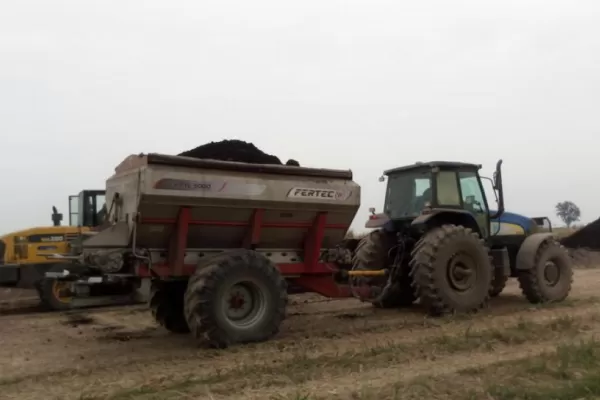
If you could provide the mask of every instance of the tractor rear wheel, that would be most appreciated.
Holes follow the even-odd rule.
[[[522,292],[530,303],[560,302],[566,298],[570,292],[572,285],[573,278],[572,261],[568,253],[563,246],[554,240],[547,240],[538,248],[532,265],[526,269],[519,271],[518,278]]]
[[[183,299],[186,288],[187,281],[166,282],[158,280],[153,280],[151,284],[149,304],[153,317],[158,324],[173,333],[186,333],[190,332],[187,322],[184,315],[184,303]]]
[[[431,315],[437,316],[450,313],[474,312],[487,305],[492,279],[492,267],[487,248],[477,233],[463,226],[449,225],[443,225],[428,232],[420,239],[412,253],[411,266],[411,271],[420,301],[428,310]]]
[[[285,319],[288,296],[286,282],[272,262],[261,254],[250,250],[240,249],[225,252],[200,262],[195,273],[189,280],[184,299],[184,314],[192,334],[198,341],[207,341],[211,347],[223,348],[234,344],[265,341],[277,334],[281,323]]]
[[[380,230],[375,230],[360,240],[354,254],[352,262],[354,270],[379,270],[388,267],[390,262],[388,253],[394,244],[393,237]],[[407,271],[402,270],[397,282],[393,283],[391,287],[381,293],[370,302],[377,308],[394,308],[406,306],[410,306],[416,299],[412,285],[412,280]],[[386,284],[387,279],[386,277],[368,279],[369,282],[382,287]]]

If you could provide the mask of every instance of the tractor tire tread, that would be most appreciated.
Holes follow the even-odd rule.
[[[458,225],[446,224],[431,230],[422,237],[415,246],[410,263],[411,272],[420,302],[426,307],[432,317],[457,312],[475,312],[487,306],[489,299],[489,293],[491,289],[491,260],[487,246],[477,233],[468,228]],[[436,271],[439,251],[452,244],[456,239],[467,241],[471,247],[478,251],[481,260],[485,259],[485,264],[480,271],[489,270],[489,281],[486,285],[485,294],[481,294],[475,304],[457,307],[452,305],[442,293],[444,289],[440,287],[440,283],[436,277]]]
[[[537,250],[534,260],[533,265],[528,268],[518,272],[518,277],[519,285],[523,294],[531,304],[535,304],[551,302],[559,302],[564,300],[569,294],[572,288],[573,276],[572,261],[564,246],[554,239],[543,242]],[[567,265],[565,273],[564,287],[561,293],[553,298],[546,293],[539,278],[537,269],[545,252],[556,252],[556,256],[563,258],[563,262]]]
[[[168,282],[152,280],[149,298],[149,307],[156,323],[173,333],[189,333],[190,331],[185,318],[183,310],[183,297],[185,290],[184,282]]]

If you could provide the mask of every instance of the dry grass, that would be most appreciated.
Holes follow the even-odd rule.
[[[600,269],[577,270],[571,297],[565,302],[535,307],[524,301],[514,280],[489,309],[475,315],[435,319],[427,318],[418,307],[414,311],[375,310],[354,300],[324,301],[314,297],[298,298],[290,310],[290,317],[277,338],[265,343],[234,347],[224,351],[196,348],[188,335],[171,335],[155,327],[147,312],[140,307],[124,307],[93,311],[85,324],[73,324],[74,316],[51,314],[8,315],[1,317],[0,332],[4,344],[0,348],[0,391],[2,399],[111,399],[116,400],[139,399],[324,399],[576,399],[599,395],[593,383],[600,375],[600,345],[590,340],[600,329],[600,311],[597,307],[600,284]]]

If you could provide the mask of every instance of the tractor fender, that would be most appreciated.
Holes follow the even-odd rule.
[[[414,219],[411,224],[415,228],[423,230],[427,230],[429,225],[440,226],[444,224],[449,224],[462,225],[471,229],[476,233],[481,234],[480,230],[475,219],[471,213],[465,210],[445,209],[434,209],[429,210],[425,213],[423,213]]]
[[[548,240],[553,238],[554,234],[550,232],[542,232],[540,233],[535,233],[527,237],[522,244],[517,254],[516,260],[516,264],[515,268],[518,270],[526,270],[531,268],[534,264],[535,258],[537,251],[542,244]]]

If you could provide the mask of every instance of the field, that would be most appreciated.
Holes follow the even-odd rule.
[[[229,399],[585,399],[600,395],[600,343],[593,338],[600,332],[600,268],[576,269],[572,296],[563,303],[537,307],[527,304],[513,279],[499,298],[493,300],[490,308],[474,316],[437,319],[426,318],[417,305],[411,310],[378,310],[352,299],[329,301],[317,296],[296,296],[280,335],[270,342],[236,347],[221,351],[196,347],[190,336],[170,334],[155,326],[144,305],[117,307],[67,313],[41,313],[30,307],[36,303],[31,294],[2,288],[0,319],[0,399],[9,399]]]

